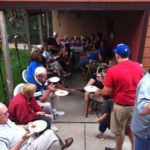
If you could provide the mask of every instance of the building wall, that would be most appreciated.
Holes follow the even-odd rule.
[[[68,37],[74,36],[89,35],[92,33],[102,32],[105,36],[107,33],[107,28],[106,19],[107,19],[105,15],[102,14],[104,13],[99,13],[96,11],[91,13],[90,11],[82,12],[82,13],[78,15],[70,12],[71,11],[53,11],[52,13],[53,31],[57,31],[58,32],[60,36],[70,36]],[[100,21],[101,20],[103,21]]]
[[[146,36],[144,50],[142,62],[143,66],[146,70],[150,69],[150,16],[149,14],[149,19],[148,23]]]
[[[70,11],[53,11],[52,13],[53,31],[57,31],[58,32],[60,36],[73,36],[90,35],[91,33],[95,33],[102,32],[104,36],[104,38],[108,40],[108,27],[111,23],[112,22],[107,20],[111,19],[113,23],[114,41],[114,46],[119,43],[125,43],[129,45],[131,49],[131,59],[137,61],[138,59],[140,47],[140,43],[142,35],[143,25],[143,12],[141,11],[89,11],[81,11],[81,14],[78,16],[74,14],[70,13]]]

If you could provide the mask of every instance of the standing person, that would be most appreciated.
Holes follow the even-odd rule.
[[[111,118],[111,122],[110,129],[111,127],[111,132],[115,134],[116,142],[116,148],[107,148],[106,146],[105,150],[122,150],[122,146],[124,141],[125,133],[128,135],[132,146],[131,149],[133,150],[134,148],[134,137],[132,133],[130,128],[130,124],[132,116],[133,108],[135,102],[135,98],[136,88],[138,83],[142,77],[143,75],[143,71],[140,65],[140,64],[137,63],[130,60],[129,59],[130,53],[130,49],[127,44],[123,44],[122,43],[117,45],[113,51],[115,53],[115,57],[118,64],[115,65],[109,68],[106,74],[104,82],[104,87],[103,89],[98,91],[96,94],[107,95],[111,95],[114,102],[113,111],[112,109]]]
[[[137,88],[136,98],[136,102],[135,104],[133,116],[131,124],[131,128],[136,138],[135,143],[135,150],[150,150],[150,69],[149,71],[142,79],[139,84]]]
[[[99,132],[100,130],[99,134],[96,135],[96,139],[97,138],[101,140],[104,140],[104,134],[107,128],[110,128],[110,117],[113,104],[112,100],[110,98],[109,100],[105,100],[102,105],[101,110],[101,114],[102,114],[96,121],[96,123],[99,123]]]

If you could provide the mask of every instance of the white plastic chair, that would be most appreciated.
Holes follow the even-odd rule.
[[[23,80],[27,83],[28,82],[26,78],[27,78],[27,70],[23,70],[22,75]]]
[[[15,96],[22,91],[23,87],[25,84],[26,83],[21,83],[17,85],[14,90],[13,95]]]

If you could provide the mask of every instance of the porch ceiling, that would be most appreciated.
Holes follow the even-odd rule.
[[[32,9],[38,10],[36,9],[45,10],[54,10],[52,9],[59,10],[145,10],[149,11],[150,9],[150,0],[143,0],[141,3],[141,0],[135,0],[134,2],[130,0],[126,0],[126,2],[117,2],[113,0],[105,0],[105,3],[104,1],[88,0],[79,0],[81,1],[77,0],[73,2],[73,0],[68,0],[68,2],[67,2],[63,0],[55,0],[55,2],[54,2],[50,0],[45,0],[41,1],[39,0],[35,0],[29,1],[31,0],[26,0],[26,2],[19,0],[9,1],[11,0],[1,0],[0,3],[0,9],[21,9],[34,10]]]
[[[100,2],[98,3],[105,2],[122,2],[120,3],[125,2],[150,2],[150,0],[1,0],[1,2],[42,2],[40,3],[45,2],[74,2],[72,3],[79,2],[91,2],[89,3],[94,2]]]

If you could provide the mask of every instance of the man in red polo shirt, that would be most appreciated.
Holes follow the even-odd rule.
[[[133,108],[135,102],[136,88],[139,81],[142,77],[143,75],[143,71],[140,65],[136,62],[129,60],[130,52],[130,48],[125,44],[121,44],[123,43],[117,45],[113,51],[115,53],[115,57],[118,63],[118,64],[108,69],[105,79],[104,84],[105,85],[103,89],[99,91],[100,94],[105,95],[111,95],[114,102],[113,110],[111,116],[111,132],[115,134],[116,142],[116,148],[107,148],[106,146],[105,150],[122,150],[122,146],[124,141],[125,134],[128,135],[131,142],[131,149],[134,150],[134,137],[130,129],[130,124],[132,116]]]

